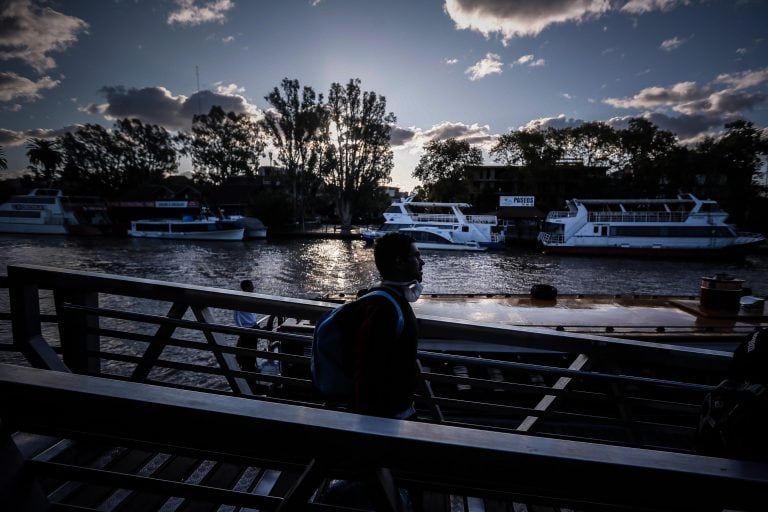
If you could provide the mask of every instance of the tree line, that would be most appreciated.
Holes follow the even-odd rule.
[[[281,171],[281,190],[265,191],[252,201],[261,203],[263,213],[273,216],[277,205],[299,223],[323,208],[320,197],[328,197],[343,228],[349,228],[354,221],[375,218],[388,203],[380,185],[389,182],[394,160],[389,138],[397,117],[386,109],[386,97],[362,89],[359,78],[332,84],[326,97],[288,77],[264,97],[269,106],[258,122],[248,113],[225,112],[219,105],[193,118],[190,130],[172,134],[161,126],[146,124],[137,119],[119,119],[111,130],[97,124],[87,124],[56,139],[29,138],[26,145],[32,181],[81,193],[91,193],[112,199],[143,184],[158,183],[178,173],[181,156],[191,159],[193,183],[204,192],[238,177],[255,177],[268,147],[274,151]],[[735,121],[725,125],[725,134],[717,139],[709,137],[692,146],[681,145],[673,133],[662,130],[644,118],[629,119],[627,127],[619,130],[601,122],[588,122],[576,127],[511,131],[498,137],[489,151],[491,159],[516,177],[494,189],[480,187],[472,176],[483,163],[482,148],[456,138],[428,142],[412,175],[423,183],[416,189],[421,199],[437,201],[466,201],[488,211],[498,206],[498,194],[534,194],[544,210],[557,208],[569,197],[666,197],[683,191],[719,200],[737,223],[755,224],[755,213],[767,189],[756,180],[768,152],[768,138],[749,121]],[[6,168],[6,156],[0,147],[0,169]]]
[[[422,198],[433,201],[469,201],[483,209],[496,208],[499,194],[535,195],[544,210],[560,208],[564,200],[574,197],[607,198],[640,198],[673,197],[682,191],[717,200],[731,215],[732,222],[765,231],[767,183],[760,183],[761,169],[768,154],[768,138],[749,121],[740,120],[725,124],[725,134],[719,138],[708,137],[693,146],[683,146],[672,132],[662,130],[644,118],[630,119],[626,128],[617,129],[601,122],[590,122],[574,127],[511,131],[498,137],[489,151],[492,160],[515,174],[515,179],[499,183],[500,188],[482,188],[473,174],[483,162],[482,151],[466,141],[452,139],[428,142],[413,173],[423,184],[419,192]]]
[[[288,187],[293,214],[302,224],[321,188],[332,200],[343,228],[349,228],[363,205],[382,202],[381,184],[389,181],[393,164],[390,135],[397,118],[386,110],[386,98],[372,91],[362,91],[360,79],[351,79],[346,84],[332,83],[326,99],[308,86],[301,87],[298,81],[286,78],[265,97],[269,107],[262,120],[257,121],[247,113],[226,112],[219,106],[213,106],[208,113],[193,116],[191,129],[174,135],[161,126],[146,124],[138,119],[121,119],[110,130],[98,124],[87,124],[56,139],[29,138],[26,145],[33,181],[47,185],[113,198],[144,184],[158,183],[179,171],[180,157],[185,156],[191,159],[193,183],[204,191],[224,184],[235,177],[255,177],[268,144],[275,149],[277,163],[285,171],[280,181]],[[5,166],[6,160],[0,147],[0,166]]]

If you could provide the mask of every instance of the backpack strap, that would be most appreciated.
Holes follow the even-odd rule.
[[[391,293],[386,291],[383,289],[377,289],[364,294],[359,300],[363,300],[368,297],[379,296],[387,298],[394,306],[397,314],[397,324],[396,328],[397,336],[401,335],[404,329],[405,325],[405,320],[403,315],[402,310],[397,300],[393,297]]]

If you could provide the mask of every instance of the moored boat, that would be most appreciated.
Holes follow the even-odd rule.
[[[403,228],[398,231],[414,238],[416,247],[422,250],[444,250],[467,251],[485,251],[489,247],[481,245],[476,241],[460,241],[455,237],[454,232],[449,230],[426,226],[415,226],[417,227]]]
[[[456,243],[475,243],[484,248],[499,249],[505,248],[505,242],[504,235],[498,224],[498,218],[494,215],[482,215],[468,214],[462,211],[472,207],[466,203],[440,202],[415,202],[411,196],[401,201],[394,201],[383,214],[385,221],[382,225],[375,229],[361,229],[361,237],[369,243],[388,232],[401,230],[405,228],[419,228],[424,227],[438,229],[451,233],[452,240]]]
[[[185,216],[180,219],[149,219],[132,221],[128,232],[129,236],[141,238],[154,238],[188,240],[242,240],[244,236],[244,226],[237,220],[223,220],[216,217],[199,217]]]
[[[545,253],[584,254],[670,255],[677,256],[731,252],[760,244],[766,240],[761,234],[740,232],[732,225],[725,222],[729,214],[722,210],[716,201],[700,199],[691,194],[683,194],[674,199],[572,199],[566,202],[567,211],[553,211],[548,214],[538,240]]]
[[[0,206],[0,232],[27,234],[62,234],[95,235],[104,234],[110,227],[106,204],[99,197],[83,196],[65,196],[61,190],[37,188],[25,195],[15,195]]]

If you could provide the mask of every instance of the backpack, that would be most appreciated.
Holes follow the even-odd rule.
[[[759,328],[744,341],[735,351],[728,378],[723,381],[705,396],[700,415],[697,436],[698,448],[700,452],[709,455],[768,461],[768,388],[765,383],[768,378],[768,328]]]
[[[374,297],[386,297],[394,306],[397,313],[397,337],[404,331],[405,321],[402,311],[397,301],[390,293],[380,289],[369,292],[356,300],[342,305],[326,313],[317,323],[314,332],[310,363],[313,385],[322,396],[330,398],[347,398],[353,394],[354,337],[362,319],[359,314],[362,305]]]

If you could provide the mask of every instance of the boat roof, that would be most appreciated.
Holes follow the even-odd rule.
[[[440,202],[419,202],[407,201],[405,202],[401,202],[393,203],[393,205],[423,206],[428,207],[461,207],[468,208],[472,206],[467,203]]]

